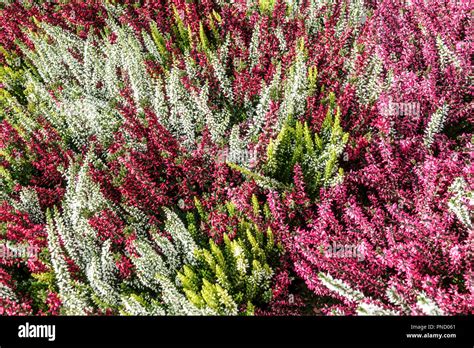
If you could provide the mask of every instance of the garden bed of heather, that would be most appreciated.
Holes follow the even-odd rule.
[[[290,0],[22,1],[1,1],[0,7],[0,315],[451,315],[472,313],[473,273],[474,142],[472,105],[473,7],[472,1],[432,0]]]

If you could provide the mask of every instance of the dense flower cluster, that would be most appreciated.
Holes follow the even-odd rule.
[[[407,315],[472,314],[473,273],[474,143],[472,100],[472,5],[469,1],[271,0],[248,1],[172,0],[142,1],[2,1],[0,16],[0,314],[9,315],[356,315]]]

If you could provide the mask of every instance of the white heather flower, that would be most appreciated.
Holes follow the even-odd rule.
[[[304,114],[306,107],[306,100],[309,92],[308,87],[307,68],[303,51],[302,50],[298,50],[297,56],[292,68],[289,76],[286,81],[285,90],[280,113],[278,128],[285,119],[289,116],[296,118]]]
[[[360,292],[351,288],[349,285],[338,279],[334,279],[330,274],[320,272],[318,275],[318,279],[329,289],[346,298],[352,301],[360,301],[366,297]]]
[[[471,214],[472,216],[472,206],[474,206],[474,191],[468,189],[468,186],[466,182],[462,177],[459,177],[454,180],[449,189],[453,194],[452,198],[449,200],[448,205],[450,211],[454,213],[459,220],[468,228],[472,228],[473,224]]]
[[[253,31],[249,48],[249,53],[250,67],[251,69],[258,64],[260,57],[259,42],[260,44],[260,23],[257,23],[254,28]]]
[[[28,214],[32,222],[39,224],[43,222],[45,217],[43,212],[40,206],[38,196],[36,190],[26,187],[22,187],[20,194],[20,201],[13,204],[15,208],[19,210]]]
[[[440,133],[442,130],[446,121],[447,115],[448,117],[449,107],[444,103],[432,116],[426,129],[425,130],[424,142],[425,146],[429,147],[433,143],[434,139],[434,135]]]
[[[428,298],[426,294],[422,292],[418,294],[417,299],[417,303],[418,307],[422,310],[425,315],[444,315],[444,313],[437,305],[432,299]]]
[[[453,53],[445,43],[442,37],[438,34],[436,38],[436,44],[438,49],[438,53],[440,58],[441,67],[444,69],[450,64],[452,64],[458,69],[462,68],[458,58],[455,53]]]

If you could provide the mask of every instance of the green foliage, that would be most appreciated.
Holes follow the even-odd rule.
[[[9,193],[16,184],[24,185],[29,182],[32,174],[35,170],[31,162],[35,159],[23,140],[27,140],[32,131],[39,128],[37,123],[31,115],[35,115],[35,110],[31,108],[28,98],[28,89],[25,84],[26,80],[25,75],[25,68],[26,64],[25,60],[12,53],[7,51],[0,45],[0,52],[5,58],[6,64],[0,67],[0,121],[7,120],[8,122],[18,134],[18,138],[13,138],[5,139],[4,145],[0,151],[0,163],[0,189],[2,193]],[[4,165],[8,162],[8,166]],[[3,196],[0,192],[0,197]]]
[[[308,68],[308,84],[309,94],[312,95],[316,91],[318,75],[318,71],[316,66],[315,66]]]
[[[338,168],[338,159],[342,153],[348,140],[349,134],[344,132],[340,124],[340,110],[335,105],[334,97],[331,95],[329,99],[329,107],[327,115],[322,125],[319,133],[313,133],[307,124],[289,117],[283,125],[277,137],[268,144],[267,151],[267,159],[262,168],[262,173],[257,173],[234,163],[227,162],[230,167],[253,179],[262,187],[283,189],[288,188],[293,183],[294,169],[297,164],[301,167],[308,194],[312,197],[316,197],[321,187],[333,185],[340,180],[343,174],[342,169]]]
[[[5,193],[11,193],[15,185],[28,183],[35,169],[31,162],[31,155],[23,144],[19,144],[16,142],[0,150],[0,160],[9,162],[9,167],[0,164],[0,188]],[[14,155],[15,151],[18,153],[20,151],[24,151],[25,155],[20,157]]]
[[[186,28],[178,12],[177,8],[173,4],[173,12],[174,16],[175,24],[172,28],[172,32],[177,39],[177,44],[181,51],[184,52],[190,49],[191,41],[192,43],[191,36],[191,30],[188,28]]]
[[[202,22],[200,22],[199,28],[199,32],[200,44],[203,51],[207,53],[210,48],[210,44],[204,29]]]
[[[276,1],[274,0],[259,0],[258,5],[259,3],[259,7],[260,13],[268,15],[271,15],[273,11],[275,4]]]
[[[329,111],[322,125],[321,131],[317,134],[313,134],[306,123],[295,121],[290,118],[283,126],[276,139],[271,141],[267,149],[267,161],[264,167],[264,172],[266,176],[274,179],[284,184],[289,184],[293,181],[294,168],[297,164],[301,167],[307,189],[310,195],[315,195],[321,186],[328,186],[334,183],[334,176],[338,172],[337,161],[343,150],[348,139],[348,134],[343,132],[339,122],[339,109],[335,116]]]
[[[6,65],[0,66],[0,82],[3,86],[0,90],[0,109],[3,111],[0,114],[0,121],[4,118],[7,112],[7,108],[13,106],[11,102],[18,101],[22,104],[26,104],[26,98],[24,92],[24,84],[25,80],[24,75],[24,63],[21,58],[7,51],[2,47],[0,45],[0,53],[6,58]]]
[[[170,60],[170,56],[169,52],[166,47],[166,41],[165,39],[157,27],[155,22],[151,22],[150,27],[151,35],[161,58],[161,63],[167,66],[167,64]]]
[[[255,224],[244,220],[239,223],[234,240],[225,234],[221,245],[216,244],[211,238],[208,246],[195,251],[197,261],[196,265],[185,265],[178,274],[178,278],[189,301],[199,308],[209,308],[218,314],[233,315],[240,313],[252,314],[252,308],[256,305],[260,305],[270,302],[272,295],[270,285],[273,273],[272,267],[276,262],[280,249],[274,240],[273,234],[270,228],[265,232],[261,232]],[[245,306],[247,312],[242,312]]]

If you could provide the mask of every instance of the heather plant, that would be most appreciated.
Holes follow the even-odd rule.
[[[360,315],[392,315],[410,314],[411,312],[410,308],[403,298],[398,294],[394,288],[389,288],[387,291],[387,297],[392,305],[394,305],[401,309],[397,310],[388,309],[386,305],[374,303],[372,299],[366,297],[358,291],[353,289],[342,281],[332,278],[329,274],[319,273],[318,278],[327,288],[344,298],[357,304],[356,312]],[[416,296],[416,304],[422,314],[431,315],[444,315],[443,311],[430,299],[426,297],[426,294],[421,293]],[[336,315],[340,315],[344,313],[341,309],[336,307],[331,310],[331,314]]]
[[[464,314],[472,312],[472,210],[473,204],[471,75],[472,5],[461,1],[381,1],[343,0],[214,2],[166,0],[141,2],[121,1],[3,2],[0,9],[0,243],[12,250],[35,249],[34,257],[0,257],[0,314],[247,315],[330,314],[415,315]],[[336,245],[358,252],[340,255],[332,251]]]
[[[47,213],[47,231],[52,275],[61,303],[61,314],[88,314],[104,312],[140,315],[167,314],[175,315],[218,314],[239,314],[245,308],[246,313],[253,313],[253,303],[264,304],[270,301],[272,296],[270,285],[274,273],[269,264],[276,265],[278,252],[270,229],[264,236],[255,225],[242,219],[239,223],[238,231],[231,239],[228,235],[224,235],[224,245],[220,248],[211,238],[206,246],[198,247],[205,237],[190,220],[189,231],[175,212],[163,207],[165,217],[164,232],[158,229],[145,214],[132,206],[118,206],[106,199],[88,173],[90,163],[96,160],[90,152],[80,166],[74,165],[69,168],[67,188],[60,213],[57,209]],[[114,243],[111,239],[101,240],[90,218],[105,210],[120,211],[130,217],[121,220],[127,225],[121,233],[124,238],[129,234],[127,245]],[[121,274],[116,259],[117,253],[125,253],[134,268],[134,275],[128,278],[120,285]],[[40,278],[44,280],[51,271],[44,271]],[[228,203],[229,214],[233,215],[232,203]]]
[[[296,121],[292,127],[290,119],[282,128],[275,141],[270,141],[267,151],[267,161],[264,166],[264,171],[266,175],[279,181],[286,184],[292,181],[295,165],[299,165],[302,171],[305,183],[309,194],[314,195],[321,186],[328,186],[339,179],[333,177],[337,171],[337,165],[338,157],[342,154],[349,135],[340,128],[339,110],[334,117],[329,110],[319,133],[312,134],[307,124],[303,125],[300,121]]]
[[[65,314],[88,314],[104,312],[138,314],[200,314],[199,310],[186,301],[185,296],[179,293],[174,283],[175,273],[184,261],[193,262],[194,243],[184,226],[172,211],[166,211],[167,217],[166,229],[173,239],[173,244],[165,237],[158,234],[154,226],[140,224],[140,219],[147,221],[145,216],[132,209],[130,213],[133,220],[129,228],[135,230],[129,245],[129,256],[136,270],[136,276],[120,286],[119,273],[114,256],[111,239],[100,241],[97,237],[97,231],[89,222],[88,216],[94,215],[107,207],[114,209],[113,204],[108,202],[87,173],[92,157],[87,157],[80,169],[71,169],[62,214],[56,210],[48,214],[48,248],[51,254],[50,260],[62,304],[61,310]],[[155,298],[158,294],[158,298],[147,303],[146,299]],[[188,255],[188,259],[183,259],[180,255]],[[81,235],[80,239],[75,238],[77,234]]]
[[[338,160],[343,151],[348,139],[348,134],[343,132],[340,126],[339,109],[334,117],[329,109],[328,113],[321,127],[319,134],[311,131],[306,123],[290,118],[284,123],[277,137],[269,142],[266,160],[262,166],[263,175],[254,173],[231,162],[229,165],[256,180],[260,185],[270,188],[283,188],[293,183],[293,177],[296,165],[302,172],[308,195],[312,197],[318,194],[321,187],[331,185],[341,180],[343,173],[342,169],[338,170],[337,165]]]
[[[209,239],[208,245],[195,251],[197,263],[191,266],[185,265],[178,275],[188,299],[198,307],[208,307],[220,314],[236,314],[244,310],[248,314],[253,314],[256,306],[263,307],[272,300],[272,291],[271,286],[274,273],[273,269],[279,264],[278,259],[282,249],[275,240],[273,233],[269,226],[265,232],[260,231],[263,221],[256,222],[246,217],[231,201],[226,201],[226,212],[229,218],[235,220],[236,226],[223,235],[221,239],[216,243],[213,238]],[[262,219],[260,215],[260,206],[254,194],[251,199],[253,211],[257,220]],[[203,223],[211,218],[205,212],[200,202],[196,201],[199,216]],[[193,229],[196,223],[193,217]]]
[[[408,314],[417,313],[417,300],[415,294],[424,292],[443,313],[462,313],[468,311],[471,285],[468,271],[469,265],[462,256],[470,253],[469,241],[471,232],[466,224],[471,220],[466,213],[468,199],[461,204],[456,197],[468,197],[459,175],[463,176],[463,161],[453,161],[451,155],[446,154],[435,157],[426,154],[420,137],[418,142],[404,143],[403,152],[409,159],[405,166],[400,165],[401,155],[394,152],[396,147],[381,140],[365,153],[369,164],[358,171],[347,175],[344,184],[330,188],[321,194],[321,200],[317,205],[319,220],[309,222],[308,227],[298,230],[291,241],[296,268],[316,294],[327,295],[327,287],[317,281],[317,274],[323,270],[344,281],[354,289],[388,306],[387,290],[394,287],[409,310]],[[362,262],[359,258],[329,258],[322,251],[334,241],[342,245],[356,245],[363,256]],[[347,306],[342,313],[350,313],[354,310],[353,303],[346,301]],[[467,153],[455,155],[468,161]],[[393,303],[390,308],[400,310]],[[418,163],[413,171],[412,162]],[[453,196],[454,187],[458,193]],[[455,202],[459,202],[455,211]]]

